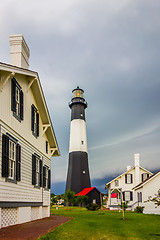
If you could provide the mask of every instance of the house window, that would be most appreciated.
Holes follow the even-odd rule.
[[[50,189],[50,170],[47,166],[43,166],[43,187],[46,189]]]
[[[142,202],[142,192],[138,192],[137,194],[138,202]]]
[[[93,204],[96,204],[96,199],[93,199]]]
[[[21,146],[19,145],[17,140],[9,134],[3,134],[2,137],[2,177],[6,177],[7,182],[8,181],[13,180],[12,182],[16,183],[16,181],[20,181],[21,179]]]
[[[45,168],[46,169],[45,180],[45,185],[48,186],[48,170],[49,169]]]
[[[142,176],[142,182],[146,180],[149,176],[149,174],[148,173],[144,173],[140,176]]]
[[[119,180],[115,180],[115,186],[119,186]]]
[[[16,115],[20,117],[20,90],[17,86],[16,89]]]
[[[13,112],[13,114],[19,121],[23,120],[23,92],[21,87],[18,83],[15,78],[12,79],[11,96],[11,108]]]
[[[36,186],[41,187],[42,185],[42,160],[40,158],[37,154],[33,154],[32,157],[32,184]]]
[[[126,201],[133,201],[133,193],[130,191],[126,191],[124,192],[123,193],[123,200]]]
[[[39,115],[38,111],[34,105],[32,105],[31,108],[31,129],[34,136],[37,137],[39,136]]]
[[[7,177],[14,179],[15,173],[15,160],[16,152],[15,154],[16,149],[16,145],[14,141],[13,143],[13,141],[9,139],[9,176]]]
[[[34,185],[39,185],[39,158],[36,157],[36,184]]]
[[[46,141],[46,152],[48,155],[48,141]]]
[[[133,183],[132,176],[132,174],[125,174],[125,182],[126,184],[130,184]]]

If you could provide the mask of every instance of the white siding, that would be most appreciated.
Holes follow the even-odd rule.
[[[5,201],[32,202],[43,202],[44,205],[50,205],[50,190],[46,190],[41,187],[40,189],[35,188],[32,184],[32,154],[37,153],[43,161],[43,165],[50,167],[50,147],[48,144],[48,155],[46,152],[46,141],[48,141],[46,134],[42,134],[43,132],[43,125],[41,119],[41,112],[39,111],[39,137],[33,136],[31,129],[31,106],[33,103],[38,110],[39,110],[36,102],[31,87],[28,91],[28,84],[30,79],[24,75],[16,74],[14,77],[22,88],[24,95],[24,119],[20,122],[13,116],[13,112],[11,109],[11,79],[8,80],[0,93],[0,193],[0,201]],[[2,166],[2,136],[3,132],[4,134],[8,133],[18,140],[18,142],[21,146],[21,181],[17,181],[17,184],[5,181],[5,178],[1,178]]]
[[[31,106],[33,103],[38,110],[39,110],[36,102],[31,88],[30,88],[28,92],[28,81],[29,83],[27,76],[17,74],[16,76],[15,74],[15,78],[21,87],[24,94],[24,120],[21,121],[21,123],[13,116],[13,112],[11,109],[11,79],[7,81],[7,82],[0,93],[0,120],[7,126],[15,132],[17,133],[27,141],[36,148],[40,150],[45,156],[49,158],[50,148],[49,149],[48,154],[46,154],[46,141],[47,139],[45,133],[42,137],[43,129],[43,127],[41,117],[40,115],[39,120],[39,137],[37,138],[33,136],[31,129]]]
[[[5,181],[5,178],[0,177],[1,184],[0,185],[0,201],[10,201],[31,202],[43,202],[44,200],[44,205],[49,205],[50,203],[49,202],[50,192],[49,190],[45,190],[42,188],[38,189],[33,186],[32,183],[32,154],[36,153],[37,154],[41,157],[41,160],[43,157],[44,164],[50,167],[50,159],[47,159],[46,156],[42,155],[42,153],[36,149],[31,145],[12,131],[10,131],[1,126],[1,134],[0,139],[2,139],[2,134],[7,132],[17,139],[18,139],[18,142],[21,146],[21,181],[17,181],[17,184]],[[2,172],[2,162],[1,158],[2,154],[2,145],[0,145],[0,172]]]
[[[142,203],[139,204],[142,206],[144,206],[144,211],[142,211],[146,214],[160,214],[160,206],[156,207],[157,206],[153,203],[155,202],[149,201],[149,202],[147,201],[149,196],[153,197],[151,198],[155,197],[155,194],[158,194],[158,190],[160,189],[160,173],[154,177],[150,179],[151,180],[145,183],[141,188],[135,191],[137,195],[138,192],[142,192]]]

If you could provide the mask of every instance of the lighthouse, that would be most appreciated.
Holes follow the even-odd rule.
[[[72,91],[73,94],[69,106],[71,110],[71,117],[70,134],[69,155],[68,170],[66,186],[66,190],[70,189],[70,190],[76,192],[74,193],[78,193],[81,191],[85,188],[87,188],[91,187],[89,171],[88,162],[87,141],[86,131],[85,110],[87,107],[87,103],[84,98],[83,93],[84,95],[84,91],[78,87]]]

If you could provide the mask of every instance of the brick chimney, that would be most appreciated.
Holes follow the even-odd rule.
[[[11,35],[9,40],[10,44],[10,64],[16,66],[27,69],[29,68],[29,60],[30,52],[28,47],[23,37],[23,35],[19,34],[17,35]]]

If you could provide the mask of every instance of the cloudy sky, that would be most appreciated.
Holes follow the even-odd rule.
[[[9,34],[23,34],[30,49],[30,69],[38,72],[41,80],[42,85],[62,156],[52,159],[52,191],[58,194],[64,192],[67,172],[69,142],[70,120],[70,110],[68,106],[71,96],[72,89],[78,86],[85,90],[85,97],[88,103],[88,107],[86,111],[86,119],[90,173],[93,185],[104,192],[105,183],[111,178],[125,171],[127,165],[134,165],[134,153],[140,153],[140,165],[149,170],[160,169],[160,57],[160,0],[155,0],[47,0],[2,0],[0,8],[0,62],[9,63]]]

